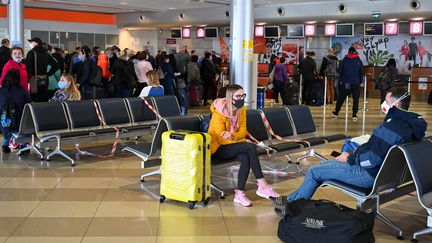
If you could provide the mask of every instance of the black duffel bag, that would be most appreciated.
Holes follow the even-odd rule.
[[[278,236],[282,241],[292,243],[304,243],[308,242],[321,243],[372,243],[376,241],[373,234],[374,218],[373,212],[368,213],[352,209],[345,206],[328,201],[320,200],[298,200],[290,203],[286,206],[284,218],[280,220],[278,230]]]

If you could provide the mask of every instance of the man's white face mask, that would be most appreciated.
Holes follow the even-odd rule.
[[[404,99],[410,95],[409,92],[407,92],[395,101],[389,105],[385,99],[384,101],[381,105],[381,110],[386,114],[387,114],[389,110],[393,107],[394,107],[394,105]]]

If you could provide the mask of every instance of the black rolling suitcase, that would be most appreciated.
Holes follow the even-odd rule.
[[[298,105],[299,103],[299,85],[296,83],[294,82],[284,83],[283,91],[281,95],[282,99],[283,105]]]
[[[314,242],[315,243],[374,243],[375,239],[373,234],[374,218],[373,212],[368,213],[352,209],[345,206],[328,201],[316,200],[298,200],[287,205],[284,218],[279,221],[278,236],[283,242],[296,243]]]
[[[315,81],[309,84],[310,85],[309,90],[309,98],[307,102],[308,105],[315,106],[320,106],[324,104],[324,96],[325,82],[321,79],[316,79]]]

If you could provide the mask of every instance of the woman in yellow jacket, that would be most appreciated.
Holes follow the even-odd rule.
[[[226,98],[216,99],[211,107],[212,116],[208,131],[212,138],[211,147],[212,156],[221,160],[230,160],[232,159],[239,160],[241,163],[238,174],[238,184],[235,193],[234,202],[247,207],[252,205],[251,200],[246,197],[244,190],[250,170],[252,171],[258,182],[258,189],[256,192],[257,195],[268,199],[270,196],[274,197],[278,195],[266,181],[264,178],[256,150],[256,145],[246,142],[246,137],[247,133],[246,126],[246,111],[244,107],[244,100],[246,96],[241,86],[234,84],[229,84],[226,90]]]

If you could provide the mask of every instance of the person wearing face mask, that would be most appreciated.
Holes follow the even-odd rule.
[[[58,65],[56,61],[48,54],[47,50],[43,48],[43,43],[40,38],[36,37],[28,40],[33,48],[27,53],[26,59],[26,63],[27,71],[30,77],[32,99],[35,101],[44,102],[49,100],[48,91],[48,77],[53,75],[58,69]],[[48,65],[52,66],[51,67],[48,72]]]
[[[59,83],[58,81],[58,86],[59,90],[56,91],[53,96],[50,100],[50,102],[60,102],[73,101],[77,101],[81,100],[81,95],[76,85],[74,77],[70,74],[64,73],[61,77]]]
[[[390,148],[394,145],[421,140],[425,135],[427,128],[427,124],[421,115],[408,111],[410,104],[410,94],[403,88],[397,87],[389,90],[384,101],[382,106],[386,116],[383,121],[373,132],[367,143],[361,145],[351,154],[344,152],[333,161],[326,161],[319,165],[314,165],[308,170],[303,183],[297,190],[288,196],[276,198],[270,198],[276,207],[276,212],[280,215],[284,215],[285,204],[300,199],[310,199],[323,181],[332,180],[340,181],[355,186],[365,188],[372,188],[374,181],[383,162]]]
[[[22,88],[28,92],[26,93],[30,93],[30,91],[29,86],[27,81],[28,79],[28,75],[27,71],[26,66],[22,61],[23,61],[23,50],[21,47],[13,46],[11,50],[11,58],[4,66],[2,74],[0,78],[0,86],[2,86],[3,82],[4,79],[8,71],[13,69],[18,71],[19,73],[19,83]]]
[[[202,62],[200,70],[201,76],[204,83],[204,92],[203,96],[204,100],[204,105],[208,105],[208,99],[210,98],[215,101],[217,93],[216,76],[216,68],[212,61],[212,54],[207,52],[203,61]],[[212,97],[209,97],[209,92],[210,88],[212,91]]]
[[[111,48],[107,48],[104,53],[99,54],[97,64],[102,70],[102,84],[106,87],[108,84],[108,82],[112,75],[110,71],[109,65],[110,65],[109,59],[112,55],[111,50]]]
[[[241,162],[238,174],[238,183],[235,192],[234,202],[242,205],[246,207],[252,206],[252,201],[245,195],[245,186],[251,169],[258,183],[258,189],[256,193],[258,196],[266,198],[273,197],[279,197],[279,194],[274,191],[264,178],[256,150],[256,145],[246,142],[246,137],[247,133],[246,126],[246,110],[244,106],[244,102],[246,95],[242,87],[236,84],[229,84],[226,89],[226,98],[216,99],[210,108],[212,115],[209,126],[208,132],[211,136],[211,148],[212,158],[223,160],[230,160],[234,159]]]
[[[89,83],[89,81],[91,77],[91,71],[90,54],[90,50],[87,46],[83,46],[81,50],[79,52],[78,59],[81,61],[78,63],[76,75],[77,84],[82,95],[83,100],[84,99],[91,99],[93,96],[93,88]]]

